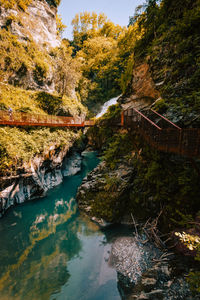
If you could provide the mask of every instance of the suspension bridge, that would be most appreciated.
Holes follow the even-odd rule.
[[[173,153],[189,157],[200,157],[200,128],[193,128],[183,129],[155,111],[151,109],[146,110],[142,112],[134,108],[130,108],[121,112],[121,120],[120,120],[112,126],[120,126],[132,130],[141,135],[148,144],[160,151],[163,151],[169,153]],[[19,112],[9,112],[1,110],[0,113],[0,125],[15,126],[33,126],[56,127],[67,127],[82,128],[95,126],[95,120],[86,120],[82,117],[68,117],[49,115],[32,114]]]

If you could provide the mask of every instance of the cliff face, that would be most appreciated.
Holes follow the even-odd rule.
[[[0,4],[0,76],[0,81],[24,88],[24,89],[41,90],[51,93],[55,91],[55,81],[56,67],[55,58],[50,54],[53,49],[61,45],[61,40],[57,32],[56,16],[57,12],[57,8],[44,1],[32,0],[25,10],[20,9],[16,7],[7,8]]]
[[[160,98],[160,94],[154,81],[151,75],[150,69],[148,63],[144,62],[145,63],[139,64],[133,68],[131,85],[130,88],[130,93],[128,97],[124,97],[122,105],[124,109],[125,109],[132,106],[139,109],[149,105],[156,101],[156,100]]]
[[[76,174],[80,170],[81,166],[81,156],[76,152],[70,151],[69,146],[66,146],[61,149],[57,149],[53,145],[45,155],[39,155],[35,157],[26,165],[22,174],[5,178],[1,178],[0,183],[0,190],[2,187],[2,191],[0,193],[0,216],[1,218],[8,208],[14,205],[18,204],[41,197],[45,196],[46,192],[50,189],[60,184],[64,177]]]
[[[34,42],[43,47],[56,47],[60,46],[61,42],[60,38],[57,34],[56,19],[57,8],[55,6],[51,6],[45,1],[33,0],[29,5],[25,11],[13,9],[7,9],[1,5],[0,10],[0,24],[1,28],[9,27],[12,34],[16,35],[21,41],[33,40]]]
[[[0,109],[7,111],[11,106],[14,111],[44,114],[77,115],[85,114],[86,110],[76,97],[75,90],[76,80],[73,70],[71,54],[66,51],[68,46],[63,43],[57,33],[56,17],[58,0],[33,0],[21,1],[25,6],[20,8],[19,1],[0,0]],[[43,128],[36,129],[2,127],[0,137],[0,217],[10,206],[45,195],[46,191],[60,183],[65,175],[62,170],[63,161],[72,146],[80,136],[73,131]],[[61,72],[57,67],[65,64],[63,59],[69,60],[70,66],[66,76],[68,76],[65,83],[67,87],[61,96],[61,91],[57,88]]]

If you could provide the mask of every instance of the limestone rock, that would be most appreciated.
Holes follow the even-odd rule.
[[[52,48],[60,46],[61,41],[57,34],[56,17],[57,9],[55,6],[51,6],[44,0],[40,1],[36,0],[33,0],[29,5],[25,11],[16,11],[16,9],[6,9],[1,5],[0,24],[1,27],[5,25],[7,20],[10,15],[20,18],[20,22],[16,22],[13,20],[10,25],[11,32],[19,38],[20,40],[25,41],[28,39],[32,39],[38,44],[43,47],[50,47]]]
[[[25,89],[39,90],[51,93],[55,92],[56,86],[55,80],[54,59],[49,55],[50,49],[61,46],[61,40],[57,32],[56,16],[57,12],[57,7],[50,5],[44,0],[32,0],[31,2],[25,11],[16,8],[8,9],[1,5],[0,10],[0,27],[5,28],[9,27],[9,32],[16,36],[21,43],[22,47],[26,47],[28,42],[33,41],[38,49],[38,51],[44,52],[48,60],[48,69],[44,77],[41,79],[37,76],[33,66],[30,68],[22,64],[18,70],[14,72],[4,72],[3,81],[12,85],[22,87]],[[40,57],[37,58],[40,65]]]
[[[151,75],[149,71],[149,65],[146,63],[144,63],[134,68],[133,73],[132,88],[134,92],[135,95],[139,98],[148,98],[155,99],[159,98],[160,94],[159,93],[156,89],[156,87],[151,77]]]
[[[105,218],[101,215],[95,215],[92,211],[92,207],[96,197],[102,193],[106,194],[110,194],[104,188],[107,183],[108,178],[114,181],[116,180],[117,184],[114,192],[113,190],[111,196],[115,195],[114,196],[116,200],[114,205],[121,205],[120,218],[116,220],[119,222],[124,221],[124,215],[125,213],[122,208],[121,201],[122,197],[126,197],[127,192],[130,187],[131,181],[133,174],[133,166],[129,166],[126,162],[120,163],[117,168],[113,170],[109,170],[106,166],[104,162],[103,162],[83,179],[82,185],[78,188],[77,197],[78,204],[80,209],[84,211],[92,218],[101,220],[100,227],[102,223],[113,222],[110,220]],[[102,205],[100,198],[95,205]]]
[[[33,159],[25,168],[24,173],[21,174],[12,178],[4,178],[4,185],[1,181],[1,183],[4,188],[0,193],[0,217],[4,214],[7,209],[11,206],[18,204],[44,196],[48,190],[58,185],[62,182],[64,176],[69,176],[79,171],[77,163],[74,166],[74,170],[70,158],[65,159],[65,167],[63,170],[63,161],[67,154],[69,150],[68,145],[61,150],[59,151],[51,148],[49,152],[42,156],[38,156]],[[76,157],[80,168],[80,162],[78,158],[78,154],[72,154],[72,157]]]

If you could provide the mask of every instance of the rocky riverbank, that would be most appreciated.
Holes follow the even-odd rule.
[[[114,241],[110,256],[110,264],[116,269],[118,276],[118,288],[123,300],[131,300],[135,299],[152,300],[162,299],[167,300],[177,300],[182,299],[187,300],[196,299],[200,299],[200,295],[193,296],[190,290],[187,280],[187,275],[191,270],[193,264],[192,259],[177,256],[166,249],[160,251],[153,243],[148,242],[147,236],[137,235],[134,237],[122,237]],[[133,221],[128,206],[129,195],[135,173],[134,166],[127,162],[122,161],[114,170],[109,170],[104,161],[86,177],[78,190],[77,198],[80,209],[84,211],[92,220],[104,228],[112,223],[125,223],[133,226]]]
[[[23,171],[19,175],[1,178],[0,182],[2,191],[0,193],[0,216],[1,218],[8,208],[14,205],[18,204],[41,197],[45,196],[48,190],[60,184],[65,176],[73,175],[80,171],[81,165],[81,160],[80,149],[73,147],[66,146],[61,149],[57,149],[52,146],[49,150],[45,155],[37,156],[31,160],[29,164],[25,165]]]
[[[127,199],[127,194],[131,187],[131,182],[133,177],[134,171],[133,167],[126,162],[124,162],[118,165],[118,168],[108,171],[108,170],[104,162],[103,162],[89,174],[84,179],[81,186],[79,187],[77,195],[77,199],[80,210],[84,211],[88,215],[90,216],[92,220],[96,222],[101,226],[106,226],[109,222],[125,223],[129,222],[131,216],[128,213],[126,209]]]
[[[123,300],[157,300],[161,299],[166,300],[178,300],[182,299],[185,300],[200,299],[200,295],[193,296],[186,279],[188,270],[188,264],[184,262],[182,256],[181,259],[172,253],[160,251],[151,243],[145,243],[142,237],[123,237],[117,239],[113,244],[110,259],[112,265],[116,268],[118,276],[118,288]]]

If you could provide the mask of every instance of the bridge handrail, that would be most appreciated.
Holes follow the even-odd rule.
[[[127,112],[131,111],[134,112],[132,111],[136,112],[136,117],[137,115],[137,114],[141,116],[141,117],[147,121],[152,125],[158,129],[159,130],[163,129],[161,128],[151,120],[135,108],[130,108],[128,109],[124,112],[128,111]],[[132,115],[128,115],[128,117],[135,116],[133,113]],[[126,118],[126,113],[125,116]]]
[[[152,109],[149,110],[153,112],[153,113],[157,115],[170,124],[174,127],[178,129],[179,130],[180,130],[182,129],[171,121],[166,118],[154,110]]]
[[[133,128],[139,133],[140,133],[147,142],[158,150],[170,153],[174,153],[185,156],[192,157],[200,157],[200,128],[194,128],[182,129],[166,119],[170,125],[173,125],[173,127],[165,128],[161,128],[151,120],[138,110],[134,108],[129,108],[122,113],[121,121],[123,126],[128,126],[129,128]],[[162,117],[161,115],[158,116]]]
[[[73,117],[59,116],[51,115],[33,114],[21,112],[12,112],[8,111],[0,110],[0,125],[36,125],[41,126],[39,125],[46,126],[44,125],[51,126],[49,125],[56,126],[54,125],[74,126],[76,125],[80,127],[89,126],[90,126],[94,125],[94,121],[90,120],[86,121],[84,117]]]

